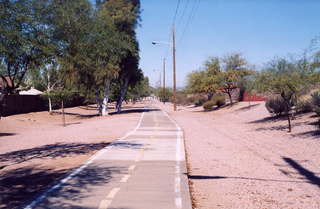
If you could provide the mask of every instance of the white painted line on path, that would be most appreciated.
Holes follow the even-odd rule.
[[[121,178],[120,182],[123,183],[127,182],[130,177],[130,175],[126,174],[128,175],[124,175],[122,179]]]
[[[80,167],[75,170],[67,176],[61,180],[56,184],[49,188],[23,208],[24,209],[31,209],[34,207],[46,198],[47,198],[49,194],[59,188],[66,183],[72,178],[74,177],[87,167],[90,164],[99,157],[112,147],[112,144],[116,143],[118,141],[122,140],[126,138],[131,134],[137,130],[140,126],[145,112],[143,112],[140,117],[140,119],[137,125],[133,131],[129,132],[124,136],[114,142],[111,142],[109,146],[107,146],[93,155],[93,156]]]
[[[98,209],[107,209],[110,205],[112,201],[113,200],[102,200],[99,205]]]
[[[114,188],[111,190],[107,196],[107,199],[113,199],[120,189],[121,188],[118,187]]]
[[[131,171],[135,169],[136,165],[132,165],[127,169],[130,170],[131,170]]]
[[[182,207],[182,201],[181,197],[177,197],[179,198],[175,198],[175,204],[178,209],[181,209]]]

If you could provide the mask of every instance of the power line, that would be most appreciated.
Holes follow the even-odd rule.
[[[190,0],[187,0],[187,1],[183,9],[182,16],[181,14],[180,19],[177,25],[180,25],[181,24],[183,20],[187,9],[189,5]]]
[[[177,5],[173,19],[173,23],[171,24],[175,24],[176,19],[178,12],[181,0],[178,0]]]
[[[182,40],[187,31],[187,28],[188,30],[190,24],[194,18],[197,10],[198,10],[198,8],[200,4],[200,0],[195,0],[193,4],[192,8],[187,21],[185,25],[184,29],[180,37],[179,42],[179,44]]]

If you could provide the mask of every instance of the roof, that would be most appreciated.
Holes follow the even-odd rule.
[[[24,91],[20,91],[19,94],[22,95],[40,95],[44,93],[36,89],[32,88],[30,90]]]

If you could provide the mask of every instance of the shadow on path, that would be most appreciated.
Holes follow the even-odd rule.
[[[1,168],[3,168],[13,164],[17,164],[34,159],[52,158],[61,157],[68,157],[74,155],[78,155],[90,153],[90,152],[99,150],[109,145],[110,143],[103,142],[101,143],[94,143],[90,144],[78,143],[59,143],[46,145],[29,149],[26,149],[0,154],[0,162]]]
[[[1,192],[0,201],[0,209],[9,208],[13,209],[16,208],[21,208],[22,205],[26,205],[53,185],[52,182],[58,183],[58,180],[64,177],[73,170],[54,170],[46,168],[36,167],[25,167],[21,168],[15,169],[0,175],[0,188]],[[97,185],[108,183],[112,178],[114,174],[122,172],[123,168],[116,167],[98,166],[90,165],[73,178],[64,184],[63,187],[58,188],[50,193],[50,197],[54,197],[59,198],[50,202],[46,199],[42,204],[41,208],[55,209],[70,208],[82,208],[71,201],[76,201],[82,198],[88,197]]]

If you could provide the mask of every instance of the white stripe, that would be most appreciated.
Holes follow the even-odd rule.
[[[120,189],[121,188],[116,187],[118,188],[113,188],[109,193],[107,197],[107,199],[113,199]]]
[[[122,183],[128,182],[127,181],[130,177],[130,175],[124,175],[122,179],[119,181]]]
[[[105,153],[107,150],[111,148],[110,146],[120,140],[122,140],[128,137],[128,136],[139,128],[141,124],[143,116],[144,116],[144,111],[141,115],[140,119],[135,129],[119,139],[114,142],[110,143],[110,145],[97,152],[90,158],[80,167],[63,179],[59,181],[60,182],[55,185],[54,185],[45,191],[39,196],[36,198],[23,208],[24,209],[31,209],[34,207],[46,198],[50,193],[59,188],[68,181],[79,173],[84,169],[96,159],[101,155]]]
[[[175,198],[175,201],[176,207],[180,209],[181,207],[182,209],[182,201],[181,197],[177,197],[179,198]]]
[[[127,169],[130,170],[134,170],[136,166],[137,165],[132,165]]]
[[[112,201],[113,200],[102,200],[100,203],[99,208],[97,209],[107,209],[110,205]]]

